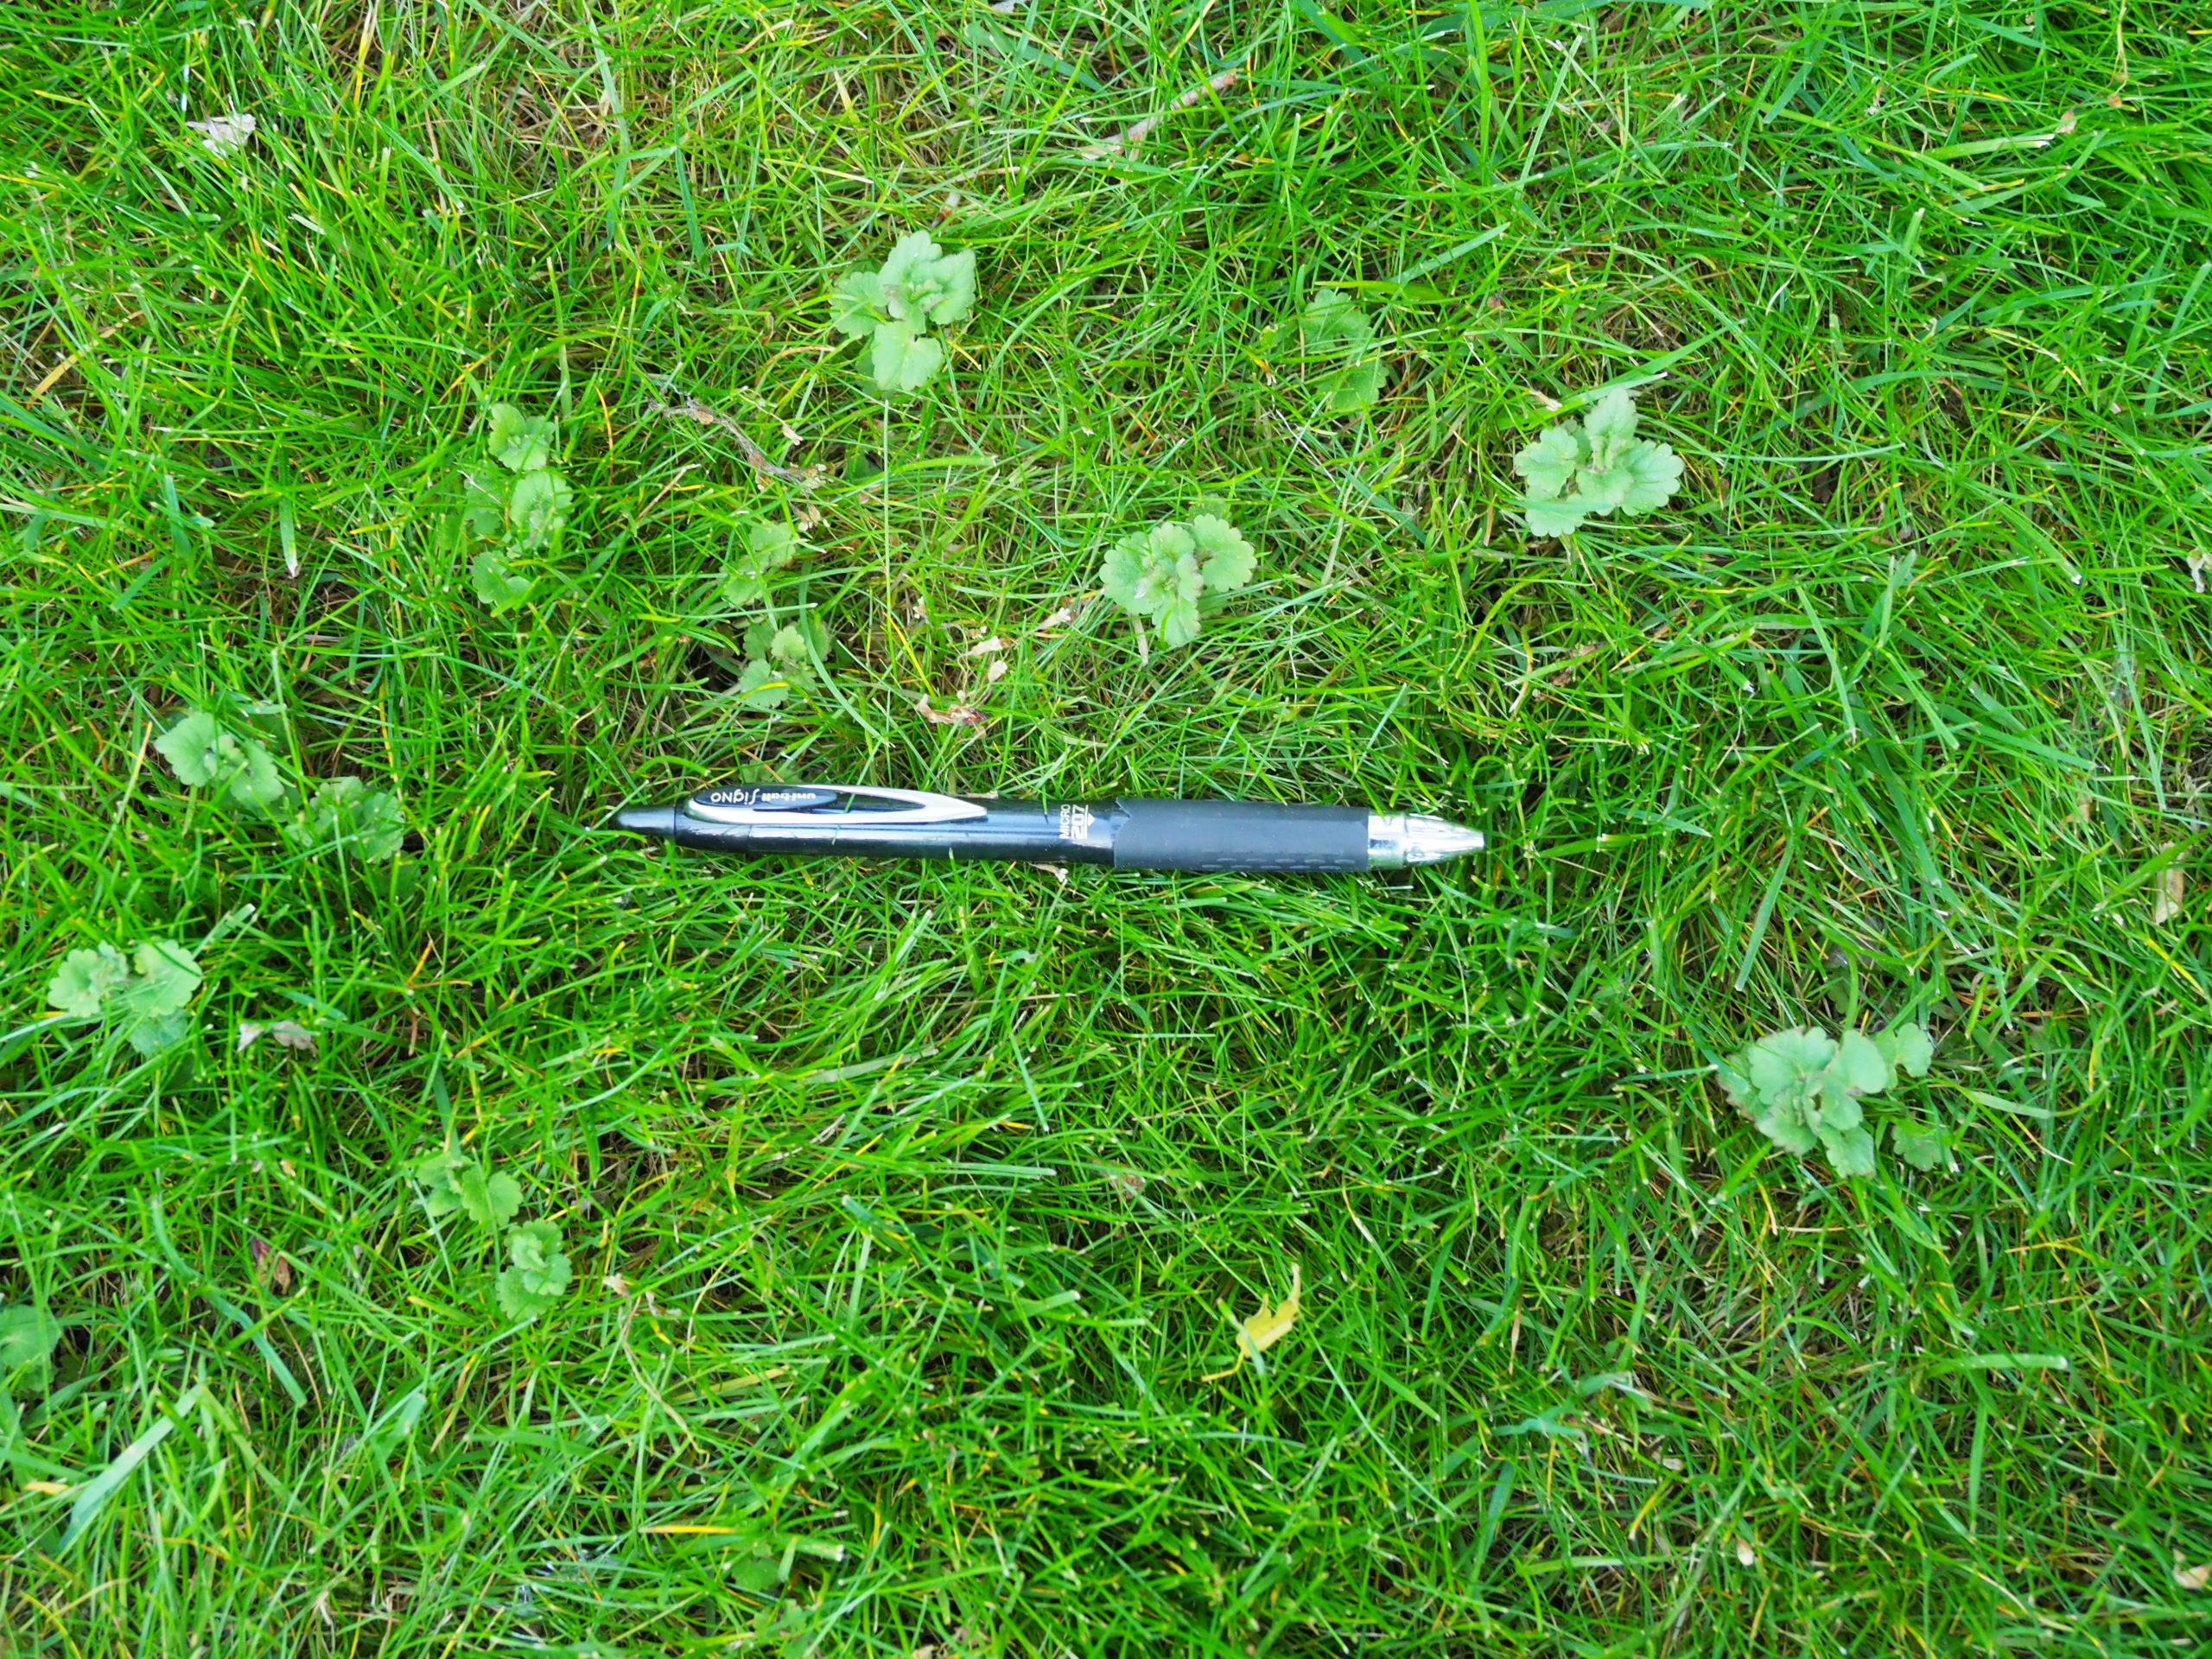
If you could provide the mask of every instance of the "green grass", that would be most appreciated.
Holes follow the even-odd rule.
[[[22,1655],[571,1654],[2167,1655],[2212,1645],[2212,1598],[2174,1573],[2212,1557],[2208,844],[2212,618],[2186,561],[2212,552],[2212,42],[2201,7],[1896,3],[1346,9],[674,4],[273,3],[247,28],[220,6],[41,2],[0,16],[0,475],[6,543],[0,1293],[65,1321],[53,1376],[19,1378],[0,1427],[0,1647]],[[640,848],[597,828],[614,806],[745,773],[1083,798],[1131,791],[1363,800],[1478,823],[1494,853],[1443,872],[1316,882],[707,860]],[[1706,1068],[1760,1032],[1919,1014],[1942,1039],[1923,1102],[1956,1128],[1957,1169],[1840,1185],[1736,1120]],[[309,854],[177,788],[149,741],[177,709],[274,702],[285,767],[397,789],[415,835],[396,883]],[[558,414],[578,513],[531,606],[494,621],[429,534],[437,493],[488,401]],[[1688,469],[1675,506],[1561,548],[1517,533],[1509,460],[1559,400],[1622,379]],[[829,283],[916,226],[979,252],[982,294],[942,380],[885,419],[826,324]],[[1219,500],[1262,550],[1261,581],[1187,652],[1140,655],[1126,620],[1083,599],[1114,534]],[[426,1214],[404,1170],[449,1131],[493,1158],[564,1231],[577,1281],[547,1318],[505,1326],[479,1238]],[[713,588],[751,513],[818,514],[779,607],[815,606],[836,639],[828,686],[769,720],[729,696],[743,626]],[[47,979],[70,948],[210,934],[187,1050],[152,1059],[41,1019]],[[1372,417],[1325,419],[1259,336],[1325,284],[1370,308],[1389,356]],[[1231,1377],[1236,1325],[1297,1265],[1304,1312],[1288,1338]],[[826,482],[806,497],[762,480],[724,429],[654,412],[692,396]],[[185,1397],[194,1403],[65,1549],[75,1494]],[[1124,160],[1085,149],[1242,60],[1245,79],[1175,111]],[[217,162],[180,124],[237,108],[261,122],[247,152]],[[314,1055],[232,1042],[241,1020],[311,1023]],[[925,721],[921,696],[975,703],[982,728]]]

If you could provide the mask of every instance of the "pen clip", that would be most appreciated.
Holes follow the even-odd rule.
[[[698,791],[681,809],[689,817],[720,823],[770,828],[821,829],[826,822],[847,827],[950,822],[986,817],[988,809],[981,803],[925,791],[849,785],[728,785]],[[897,804],[855,808],[855,798]]]

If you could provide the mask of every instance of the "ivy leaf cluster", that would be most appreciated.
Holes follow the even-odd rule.
[[[1333,414],[1350,414],[1369,408],[1377,401],[1382,383],[1382,362],[1374,328],[1367,315],[1348,296],[1332,287],[1316,291],[1298,321],[1300,354],[1308,364],[1324,367],[1318,388],[1327,410]]]
[[[181,1039],[189,1030],[183,1013],[203,982],[195,954],[184,945],[165,941],[145,941],[132,948],[129,954],[110,943],[68,952],[50,979],[47,992],[48,1005],[70,1021],[115,1026],[135,1050],[148,1056]]]
[[[499,1272],[495,1281],[495,1297],[501,1313],[512,1319],[534,1319],[554,1306],[571,1281],[573,1266],[562,1247],[562,1236],[556,1224],[543,1219],[521,1224],[510,1230],[505,1239],[510,1265]]]
[[[513,404],[494,404],[486,409],[480,452],[460,468],[460,500],[443,523],[441,538],[450,550],[472,552],[469,569],[473,588],[480,601],[496,615],[525,604],[536,588],[533,580],[513,568],[516,557],[535,554],[554,543],[569,518],[574,499],[570,486],[552,463],[558,440],[557,423],[550,417],[529,416]]]
[[[152,745],[185,786],[204,790],[219,803],[267,815],[295,845],[313,850],[331,850],[362,861],[386,861],[398,855],[406,827],[398,801],[388,791],[372,789],[358,776],[346,775],[323,782],[311,798],[284,780],[268,747],[250,733],[229,729],[213,712],[194,709],[183,714]]]
[[[1775,1144],[1801,1157],[1820,1148],[1840,1176],[1864,1178],[1875,1170],[1876,1139],[1866,1121],[1863,1100],[1891,1090],[1900,1071],[1913,1078],[1925,1077],[1932,1062],[1935,1043],[1923,1026],[1901,1022],[1874,1036],[1851,1030],[1833,1039],[1821,1027],[1792,1028],[1758,1039],[1719,1067],[1719,1079],[1732,1104]],[[1916,1168],[1933,1169],[1943,1160],[1946,1141],[1940,1129],[1905,1121],[1888,1122],[1892,1150]]]
[[[61,1323],[44,1307],[33,1303],[0,1306],[0,1390],[21,1376],[28,1375],[42,1381],[48,1373],[53,1352],[62,1333]]]
[[[744,605],[761,600],[767,594],[772,576],[807,547],[794,525],[786,520],[761,520],[753,522],[746,532],[746,550],[729,563],[721,584],[723,598],[731,605]]]
[[[944,364],[942,341],[925,332],[931,326],[944,327],[967,319],[976,294],[976,255],[971,249],[948,255],[927,232],[917,231],[899,238],[880,269],[855,269],[839,280],[831,291],[832,327],[849,337],[868,339],[868,371],[878,390],[887,395],[912,395],[926,384]]]
[[[1618,387],[1599,397],[1580,422],[1571,419],[1548,425],[1534,442],[1516,454],[1513,469],[1527,484],[1521,508],[1529,534],[1538,537],[1561,537],[1577,532],[1589,518],[1619,512],[1632,516],[1650,512],[1665,505],[1680,486],[1683,464],[1670,447],[1636,437],[1637,418],[1630,393]]]
[[[766,620],[749,625],[744,642],[748,660],[735,690],[739,707],[758,712],[771,712],[783,706],[793,692],[808,693],[817,688],[815,662],[826,652],[830,643],[825,627],[810,616],[780,626]]]
[[[283,799],[286,789],[270,750],[256,738],[230,730],[210,711],[190,710],[171,725],[152,745],[187,787],[207,790],[213,799],[235,807],[267,810]]]
[[[450,1142],[415,1161],[409,1172],[423,1190],[422,1203],[432,1218],[459,1213],[487,1234],[503,1238],[509,1265],[495,1274],[493,1297],[501,1313],[510,1319],[532,1319],[554,1306],[572,1281],[572,1268],[557,1223],[543,1218],[515,1222],[523,1198],[518,1181]]]
[[[817,620],[804,613],[797,621],[779,622],[770,605],[767,616],[750,621],[744,634],[744,663],[734,693],[737,708],[766,714],[781,708],[794,692],[811,692],[818,683],[816,667],[831,646],[828,632]],[[745,550],[732,561],[721,581],[721,597],[730,604],[741,606],[768,599],[775,575],[807,548],[796,526],[785,519],[753,522],[746,531]]]
[[[497,1231],[514,1216],[522,1202],[519,1185],[511,1174],[489,1169],[484,1163],[451,1143],[418,1160],[410,1172],[423,1191],[423,1201],[426,1212],[435,1218],[459,1212],[486,1231]]]
[[[1203,615],[1217,608],[1226,594],[1249,583],[1257,563],[1254,548],[1227,519],[1201,513],[1187,522],[1165,521],[1119,539],[1107,554],[1098,577],[1107,598],[1137,617],[1154,621],[1164,643],[1173,648],[1189,645],[1199,636]]]
[[[293,838],[302,844],[334,850],[363,861],[385,861],[396,857],[404,845],[405,823],[397,800],[389,792],[372,789],[358,776],[346,775],[325,781],[288,828]]]

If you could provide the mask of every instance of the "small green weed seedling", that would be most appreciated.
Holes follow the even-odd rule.
[[[404,822],[397,800],[389,792],[370,789],[360,778],[349,775],[327,780],[285,829],[296,844],[333,849],[363,861],[386,861],[397,856],[404,841]]]
[[[499,404],[487,408],[481,451],[459,468],[460,500],[440,524],[440,543],[451,552],[473,552],[470,562],[471,582],[479,599],[496,615],[527,602],[535,583],[512,569],[514,556],[534,554],[552,543],[569,518],[574,492],[551,463],[557,442],[557,424],[550,417],[528,417],[515,405]]]
[[[1316,386],[1329,413],[1351,414],[1371,407],[1378,399],[1382,382],[1382,360],[1370,319],[1347,296],[1332,288],[1323,288],[1315,292],[1296,324],[1299,358],[1311,368],[1320,370]],[[1270,330],[1268,345],[1279,350],[1283,329]]]
[[[434,1218],[459,1212],[496,1239],[502,1232],[510,1264],[498,1273],[493,1284],[494,1299],[502,1314],[512,1319],[532,1319],[553,1306],[571,1281],[572,1269],[557,1224],[543,1218],[510,1225],[520,1208],[522,1192],[515,1179],[449,1143],[416,1161],[410,1172],[423,1190],[423,1208]]]
[[[797,622],[779,626],[772,620],[755,620],[746,630],[744,650],[747,660],[735,689],[737,707],[758,712],[771,712],[783,706],[793,691],[808,692],[817,688],[814,664],[830,648],[827,629],[809,615]],[[792,523],[778,520],[754,522],[746,532],[746,550],[732,561],[721,582],[720,596],[727,603],[739,607],[766,600],[776,574],[807,547]]]
[[[519,1185],[511,1174],[493,1171],[455,1146],[448,1145],[418,1160],[410,1172],[424,1190],[422,1201],[427,1214],[435,1218],[459,1212],[487,1231],[497,1232],[517,1213],[522,1198]]]
[[[1249,583],[1256,563],[1255,549],[1225,518],[1201,513],[1187,523],[1164,521],[1147,531],[1122,537],[1108,553],[1098,577],[1107,597],[1138,618],[1154,620],[1164,643],[1173,648],[1187,645],[1199,636],[1202,615],[1217,612],[1228,594]]]
[[[270,750],[256,738],[226,730],[214,713],[191,709],[176,721],[153,745],[187,787],[206,789],[219,803],[266,813],[295,845],[316,850],[329,849],[363,861],[386,861],[397,856],[404,842],[404,823],[397,800],[389,792],[371,789],[359,776],[343,776],[323,782],[310,799],[283,779]]]
[[[183,945],[164,941],[146,941],[137,945],[129,957],[109,943],[68,952],[52,976],[48,989],[48,1004],[74,1023],[105,1022],[117,1027],[137,1052],[149,1055],[184,1038],[188,1028],[183,1013],[203,980],[194,952]]]
[[[257,739],[227,730],[214,714],[193,709],[176,721],[153,745],[181,782],[190,788],[207,789],[213,798],[230,805],[265,810],[276,805],[284,797],[285,786],[269,749]]]
[[[827,631],[811,617],[779,627],[766,620],[750,625],[744,641],[748,661],[736,688],[739,707],[760,712],[770,712],[782,707],[792,692],[809,693],[817,688],[813,662],[830,648]]]
[[[1935,1048],[1928,1030],[1916,1023],[1900,1023],[1875,1037],[1848,1030],[1838,1040],[1819,1027],[1792,1028],[1759,1039],[1719,1067],[1719,1078],[1732,1104],[1781,1148],[1802,1156],[1821,1147],[1840,1176],[1870,1177],[1875,1169],[1875,1138],[1865,1123],[1862,1100],[1890,1090],[1900,1069],[1913,1078],[1927,1075]],[[1887,1124],[1892,1150],[1917,1169],[1933,1170],[1943,1160],[1946,1141],[1940,1128],[1893,1120]]]
[[[944,356],[942,342],[925,334],[928,326],[945,327],[963,321],[969,315],[976,292],[976,257],[972,250],[947,255],[927,232],[916,231],[899,239],[880,270],[855,269],[839,280],[832,289],[832,327],[849,337],[870,339],[869,372],[879,391],[908,396],[918,391],[941,368]]]
[[[531,1319],[551,1307],[567,1288],[572,1275],[571,1261],[561,1249],[562,1236],[556,1224],[538,1219],[519,1224],[508,1232],[506,1240],[510,1265],[499,1272],[495,1281],[495,1296],[500,1311],[511,1319]]]
[[[1528,532],[1535,537],[1563,537],[1578,531],[1588,518],[1619,512],[1636,517],[1663,506],[1680,486],[1683,465],[1669,447],[1635,437],[1637,418],[1630,393],[1618,388],[1599,397],[1579,423],[1571,419],[1549,425],[1514,458],[1514,470],[1528,485],[1521,506]]]
[[[747,531],[747,550],[731,561],[721,585],[723,598],[732,605],[747,605],[766,597],[771,577],[807,547],[795,527],[786,520],[755,521]]]

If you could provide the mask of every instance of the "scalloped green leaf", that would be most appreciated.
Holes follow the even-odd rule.
[[[212,713],[194,709],[178,719],[153,745],[181,781],[189,787],[209,787],[217,799],[232,806],[264,808],[282,799],[285,788],[271,753],[257,738],[232,734]]]
[[[1527,532],[1541,537],[1575,534],[1589,518],[1617,512],[1640,516],[1664,505],[1679,489],[1683,470],[1681,459],[1666,445],[1635,438],[1638,416],[1627,391],[1617,387],[1595,401],[1579,426],[1573,420],[1554,423],[1514,456],[1515,473],[1527,483],[1522,505]]]
[[[508,1233],[506,1241],[510,1266],[499,1273],[495,1282],[496,1299],[501,1313],[511,1319],[535,1319],[556,1304],[572,1281],[572,1265],[562,1245],[562,1236],[556,1224],[541,1219],[517,1225]]]
[[[548,467],[556,439],[556,423],[550,418],[528,416],[514,404],[492,404],[487,412],[486,448],[493,457],[511,471],[522,474]]]
[[[880,274],[873,270],[856,270],[846,274],[833,286],[830,296],[832,328],[849,337],[859,338],[871,334],[876,326],[888,317]]]
[[[63,1330],[60,1322],[44,1308],[35,1304],[0,1307],[0,1383],[24,1370],[43,1375]]]
[[[1927,1173],[1939,1170],[1945,1165],[1947,1155],[1947,1139],[1940,1127],[1897,1121],[1890,1125],[1890,1144],[1897,1155],[1911,1166]]]
[[[1900,1022],[1876,1036],[1872,1040],[1889,1062],[1898,1070],[1915,1078],[1924,1077],[1930,1068],[1936,1046],[1925,1026],[1914,1022]]]
[[[214,780],[223,767],[223,754],[219,746],[226,734],[213,714],[193,709],[177,719],[153,744],[181,783],[189,787],[200,787]]]
[[[1542,430],[1535,440],[1515,454],[1514,472],[1526,481],[1530,500],[1549,501],[1561,498],[1586,460],[1586,452],[1573,423],[1554,423]]]
[[[1251,545],[1225,518],[1202,512],[1189,522],[1161,521],[1147,531],[1122,536],[1108,550],[1097,577],[1105,595],[1123,609],[1157,624],[1161,641],[1171,648],[1186,645],[1199,637],[1205,615],[1227,594],[1249,584],[1257,563]]]
[[[535,588],[532,580],[512,570],[503,546],[483,549],[472,558],[470,568],[472,586],[478,598],[496,615],[518,607],[527,601]]]
[[[102,944],[94,948],[73,950],[66,956],[51,977],[48,989],[48,1003],[65,1015],[79,1020],[99,1019],[111,999],[118,995],[128,983],[131,969],[124,956],[111,944]]]
[[[508,531],[517,547],[532,551],[545,545],[568,522],[574,493],[561,474],[547,469],[522,472],[515,480],[507,501]]]
[[[391,793],[370,789],[359,777],[346,776],[324,782],[304,813],[305,832],[314,845],[339,851],[363,861],[381,861],[395,858],[403,846],[406,826],[398,804]]]
[[[739,707],[760,712],[771,712],[784,706],[792,690],[792,677],[788,670],[766,660],[753,660],[742,672],[735,690]]]
[[[1347,296],[1330,287],[1317,290],[1299,321],[1300,352],[1311,362],[1331,365],[1318,385],[1324,402],[1332,414],[1352,413],[1372,405],[1377,400],[1382,379],[1381,358],[1370,320]]]
[[[1256,565],[1256,553],[1251,543],[1225,518],[1202,513],[1191,520],[1190,528],[1205,591],[1215,593],[1232,591],[1249,583]]]
[[[1600,473],[1610,472],[1620,463],[1635,438],[1637,419],[1631,396],[1624,388],[1615,388],[1601,395],[1583,414],[1582,434],[1590,454],[1586,466]]]
[[[947,255],[926,232],[917,231],[898,239],[881,270],[880,281],[884,308],[891,318],[906,320],[919,328],[926,324],[948,325],[966,318],[976,295],[976,257],[972,250]]]
[[[870,372],[878,389],[887,393],[911,394],[918,391],[936,372],[944,360],[941,345],[918,334],[911,321],[895,317],[875,326],[871,349]]]

